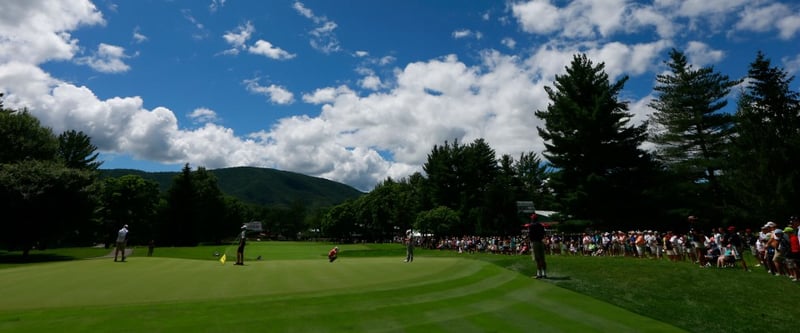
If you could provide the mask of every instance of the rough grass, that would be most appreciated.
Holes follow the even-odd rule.
[[[670,262],[666,260],[657,260],[614,257],[548,256],[548,283],[580,293],[621,307],[633,312],[678,326],[691,332],[751,332],[755,331],[784,332],[795,332],[795,328],[786,321],[787,311],[781,310],[800,296],[800,285],[784,277],[771,276],[761,267],[755,267],[755,259],[749,253],[746,257],[750,271],[745,271],[741,268],[702,268],[688,262]],[[517,257],[487,255],[481,258],[505,268],[527,274],[533,274],[535,268],[531,265],[522,265]]]

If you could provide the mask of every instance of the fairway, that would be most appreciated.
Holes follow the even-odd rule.
[[[108,258],[38,264],[0,269],[0,332],[97,332],[110,330],[126,332],[243,332],[256,331],[283,332],[492,332],[603,331],[626,332],[657,331],[671,332],[679,329],[608,304],[522,275],[484,261],[449,257],[421,257],[410,264],[403,263],[401,257],[372,257],[345,258],[330,264],[324,258],[248,261],[245,266],[221,265],[218,261],[159,257],[134,257],[123,263],[115,263]]]

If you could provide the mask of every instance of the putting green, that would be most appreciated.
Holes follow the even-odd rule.
[[[306,332],[446,332],[613,331],[618,332],[681,331],[674,327],[621,309],[600,301],[529,278],[482,261],[457,258],[419,258],[408,265],[397,257],[347,258],[330,264],[324,259],[304,260],[249,261],[246,266],[222,265],[217,261],[162,258],[133,257],[124,263],[116,263],[108,258],[43,264],[0,270],[0,331],[94,331],[175,332],[301,331]]]

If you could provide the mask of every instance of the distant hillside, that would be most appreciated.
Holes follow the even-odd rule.
[[[237,198],[245,202],[269,206],[276,205],[288,205],[299,200],[311,207],[329,206],[341,203],[348,199],[360,197],[363,193],[351,186],[321,178],[313,177],[297,173],[265,168],[245,167],[228,168],[209,170],[217,179],[220,190],[224,193]],[[148,172],[130,169],[100,169],[101,177],[119,177],[125,175],[135,175],[155,181],[159,184],[161,191],[165,191],[171,186],[173,178],[181,172]]]

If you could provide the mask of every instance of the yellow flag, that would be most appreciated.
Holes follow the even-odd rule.
[[[226,254],[223,254],[219,260],[221,263],[222,264],[224,265],[226,261]]]

